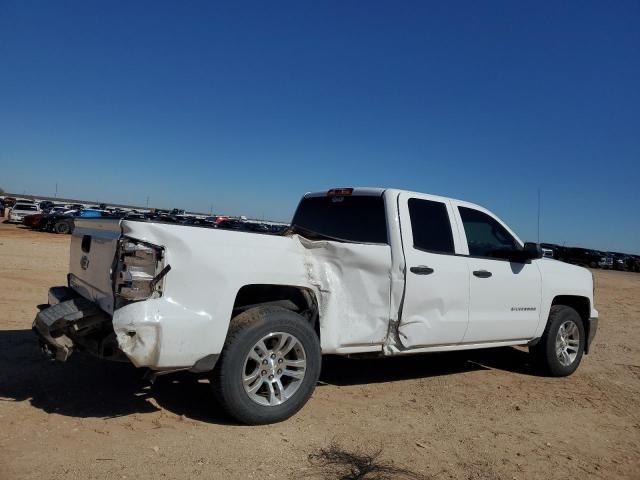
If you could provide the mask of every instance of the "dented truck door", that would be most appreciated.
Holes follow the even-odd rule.
[[[449,200],[434,196],[402,192],[398,198],[402,242],[406,261],[406,282],[404,302],[398,329],[399,337],[404,347],[409,348],[456,344],[462,341],[468,325],[469,287],[469,275],[467,257],[455,255],[460,243],[456,224],[449,221],[454,217]]]

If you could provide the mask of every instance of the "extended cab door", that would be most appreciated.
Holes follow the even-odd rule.
[[[455,218],[449,200],[427,195],[403,192],[398,196],[401,234],[406,264],[406,281],[404,301],[398,329],[400,340],[406,348],[455,344],[462,341],[468,324],[469,274],[466,257],[455,255],[461,247],[456,224],[449,220]]]
[[[468,252],[470,300],[469,307],[469,326],[463,339],[464,343],[476,343],[505,340],[515,340],[532,338],[535,334],[540,314],[541,292],[541,275],[535,259],[526,264],[495,257],[509,250],[521,249],[522,245],[507,227],[488,211],[465,203],[452,201],[461,233]]]

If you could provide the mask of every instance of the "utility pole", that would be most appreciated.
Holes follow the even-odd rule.
[[[148,210],[149,204],[149,196],[147,196],[146,199],[146,207]]]
[[[540,243],[540,229],[541,209],[541,190],[539,186],[538,189],[538,196],[537,201],[538,199],[537,206],[538,206],[537,211],[537,242]]]
[[[55,186],[55,193],[54,198],[57,198],[58,192],[58,184],[56,181]]]

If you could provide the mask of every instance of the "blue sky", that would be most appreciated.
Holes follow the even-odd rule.
[[[356,185],[389,186],[446,195],[480,203],[496,212],[525,239],[536,240],[536,189],[542,188],[542,240],[640,253],[640,4],[637,0],[609,2],[408,2],[341,1],[305,2],[121,2],[4,0],[0,6],[0,187],[12,191],[52,195],[58,181],[59,195],[144,205],[149,195],[152,205],[236,214],[288,220],[304,191]]]

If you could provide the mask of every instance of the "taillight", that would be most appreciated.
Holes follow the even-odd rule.
[[[168,265],[164,267],[164,248],[125,237],[120,240],[118,255],[118,263],[114,285],[116,295],[125,301],[137,301],[160,296],[162,292],[162,279],[170,269]]]

